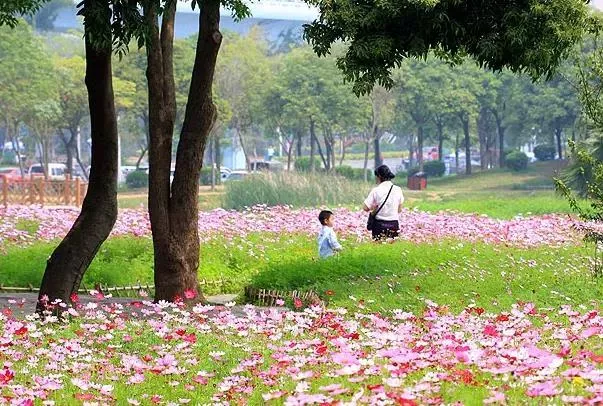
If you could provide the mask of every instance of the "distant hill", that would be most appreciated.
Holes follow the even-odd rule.
[[[308,21],[293,19],[251,18],[245,19],[239,22],[235,22],[231,16],[221,16],[221,30],[235,32],[243,35],[249,32],[252,27],[257,26],[261,27],[266,37],[266,40],[273,44],[273,48],[277,50],[281,48],[283,44],[298,43],[302,41],[303,24]],[[175,34],[177,38],[186,38],[198,32],[198,14],[190,12],[178,12],[176,18]],[[65,8],[59,12],[54,24],[56,31],[65,31],[80,27],[81,23],[75,12],[75,8]]]

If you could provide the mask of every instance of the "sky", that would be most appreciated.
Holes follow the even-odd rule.
[[[603,10],[603,0],[591,0],[591,2],[590,4],[597,8],[601,10]]]
[[[272,19],[280,19],[304,21],[313,21],[318,15],[318,10],[314,7],[310,7],[301,0],[264,0],[266,1],[248,3],[253,17],[257,18]],[[191,8],[190,1],[178,1],[178,11],[190,12]],[[228,10],[222,10],[221,15],[229,15]]]

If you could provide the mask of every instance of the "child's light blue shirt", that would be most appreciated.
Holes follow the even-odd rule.
[[[336,250],[341,250],[342,247],[337,240],[336,234],[332,228],[327,226],[322,226],[321,230],[318,236],[318,245],[319,257],[322,259],[333,256]]]

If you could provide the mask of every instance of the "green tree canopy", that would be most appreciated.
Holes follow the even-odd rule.
[[[407,57],[426,57],[430,51],[434,51],[441,57],[457,61],[464,56],[472,57],[482,66],[498,71],[506,67],[515,72],[526,72],[535,77],[545,75],[550,76],[571,47],[581,39],[590,17],[586,0],[506,0],[502,1],[476,0],[464,1],[450,0],[369,0],[361,2],[350,0],[310,0],[309,3],[319,7],[320,15],[317,20],[306,26],[305,35],[319,55],[327,55],[335,42],[344,41],[349,43],[348,52],[337,61],[346,78],[354,82],[355,93],[367,93],[376,82],[387,87],[392,85],[391,72]]]

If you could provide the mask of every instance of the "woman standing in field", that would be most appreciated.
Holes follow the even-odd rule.
[[[393,184],[391,180],[396,178],[387,165],[380,165],[374,172],[376,179],[377,186],[373,188],[364,202],[363,208],[365,212],[370,212],[367,228],[372,231],[372,236],[374,240],[379,240],[385,238],[396,238],[399,234],[399,214],[402,210],[402,206],[404,199],[401,188]]]

